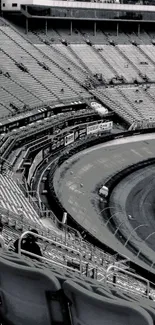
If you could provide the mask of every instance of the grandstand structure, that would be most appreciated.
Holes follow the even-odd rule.
[[[115,320],[120,324],[155,324],[154,302],[155,298],[154,267],[154,253],[149,239],[154,233],[154,226],[152,221],[152,231],[144,235],[136,230],[145,225],[145,214],[141,219],[137,211],[137,224],[129,223],[132,197],[129,192],[135,193],[140,186],[138,176],[145,185],[146,178],[150,184],[154,169],[154,153],[150,138],[154,138],[155,116],[155,60],[154,33],[151,27],[154,22],[155,6],[135,5],[103,2],[47,1],[43,4],[38,0],[13,2],[9,0],[1,0],[0,32],[0,213],[4,227],[3,234],[7,249],[0,251],[0,320],[4,325],[51,324],[59,325],[90,324],[112,324]],[[72,202],[75,214],[82,220],[78,222],[63,203],[61,191],[56,191],[55,179],[60,172],[57,182],[59,188],[64,183],[76,192],[77,198],[85,194],[84,183],[80,178],[79,189],[72,181],[75,177],[73,168],[80,159],[78,155],[88,154],[88,149],[104,145],[105,156],[98,159],[98,163],[105,164],[110,141],[114,144],[117,140],[121,149],[143,133],[142,148],[139,142],[122,156],[122,161],[115,164],[112,156],[109,161],[109,166],[105,166],[105,184],[109,190],[110,195],[106,201],[98,195],[98,187],[89,199],[94,205],[97,213],[96,196],[103,215],[95,225],[77,211],[78,201]],[[37,239],[42,252],[40,261],[35,260],[35,255],[30,252],[28,257],[21,248],[21,240],[30,233],[33,227],[38,231]],[[100,222],[107,235],[101,239],[96,231]],[[121,217],[119,210],[111,211],[122,203],[128,207],[128,214],[123,210]],[[13,253],[13,243],[19,236],[19,254]],[[89,170],[90,162],[80,173]],[[135,177],[132,190],[132,172]],[[71,182],[64,178],[69,174]],[[143,198],[147,193],[143,187]],[[119,151],[113,156],[119,158]],[[124,187],[129,195],[125,196]],[[134,199],[132,204],[137,207]],[[87,209],[84,213],[89,216]],[[109,151],[114,151],[112,146]]]

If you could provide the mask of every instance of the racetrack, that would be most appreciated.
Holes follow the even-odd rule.
[[[130,222],[135,229],[138,225],[146,224],[146,227],[139,227],[136,232],[143,240],[149,236],[147,243],[155,252],[155,238],[154,234],[155,228],[155,166],[151,165],[137,171],[124,178],[123,180],[119,182],[112,192],[110,198],[110,205],[117,203],[118,206],[122,206],[126,213],[126,214],[130,216]]]
[[[130,217],[126,223],[119,227],[120,222],[118,214],[118,218],[115,218],[115,226],[117,225],[121,231],[121,232],[125,233],[125,227],[126,229],[126,237],[128,229],[127,223],[131,223],[133,229],[137,228],[136,232],[134,232],[132,236],[137,237],[137,235],[143,239],[147,238],[155,229],[155,215],[154,211],[155,199],[155,167],[153,164],[142,169],[137,170],[121,180],[115,187],[112,192],[110,196],[110,205],[116,205],[116,207],[121,207],[125,214]],[[155,250],[155,236],[151,235],[147,243],[150,247]],[[143,224],[145,226],[139,226]]]
[[[155,156],[155,141],[152,139],[155,138],[155,134],[148,135],[143,135],[135,136],[123,139],[114,140],[110,142],[87,149],[75,155],[62,164],[56,172],[54,176],[54,187],[58,197],[63,206],[76,221],[102,242],[116,250],[126,253],[126,251],[122,246],[109,231],[105,225],[98,206],[99,198],[96,188],[97,184],[104,184],[105,180],[111,175],[130,165],[147,159]],[[83,184],[82,188],[80,184]]]

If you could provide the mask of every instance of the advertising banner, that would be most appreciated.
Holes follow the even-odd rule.
[[[71,133],[65,136],[65,146],[70,144],[74,142],[74,133],[75,132]]]
[[[62,135],[54,138],[52,144],[52,151],[58,149],[60,147],[64,146],[64,138],[63,133]]]
[[[77,127],[76,127],[74,131],[74,141],[76,141],[77,140],[85,137],[87,133],[86,125],[83,126]]]
[[[98,132],[108,131],[112,129],[113,125],[113,122],[111,121],[106,122],[100,121],[97,123],[98,122],[94,123],[88,123],[87,126],[87,135],[90,134]]]
[[[45,158],[50,154],[51,150],[50,146],[48,146],[48,147],[43,149],[43,160]]]

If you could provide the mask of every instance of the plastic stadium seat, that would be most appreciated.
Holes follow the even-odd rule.
[[[33,324],[42,325],[69,325],[69,318],[64,307],[62,290],[58,281],[52,274],[51,272],[47,270],[41,271],[34,268],[18,265],[2,259],[0,257],[0,296],[1,302],[0,309],[0,313],[5,322],[10,325],[35,325]]]
[[[111,299],[117,299],[111,294],[113,293],[110,293],[107,291],[103,289],[98,287],[99,288],[95,287],[97,288],[94,288],[94,292],[103,296],[104,297]]]
[[[117,324],[122,325],[153,325],[153,321],[150,315],[144,310],[138,306],[132,303],[128,302],[119,302],[103,297],[84,289],[73,282],[68,280],[63,284],[64,291],[71,303],[71,308],[70,306],[72,316],[72,320],[74,325],[107,325]]]
[[[27,261],[23,259],[19,259],[17,256],[17,258],[9,256],[8,256],[1,254],[1,258],[3,258],[8,261],[19,265],[32,267],[34,265],[29,261]]]
[[[150,306],[150,300],[146,299],[146,298],[142,300],[142,299],[139,300],[132,296],[133,295],[130,295],[126,294],[128,295],[122,293],[122,298],[118,298],[115,295],[114,297],[111,293],[111,297],[109,294],[109,299],[110,298],[113,299],[117,299],[117,303],[119,301],[120,303],[125,301],[125,300],[129,302],[135,303],[136,301],[137,306],[139,306],[143,308],[149,313],[152,318],[155,324],[155,309]],[[97,293],[105,297],[108,297],[106,294],[105,296],[105,291],[101,289],[97,289],[99,290],[96,290],[96,294]],[[121,295],[119,296],[121,297]]]

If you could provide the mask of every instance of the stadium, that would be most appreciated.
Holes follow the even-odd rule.
[[[115,323],[121,325],[151,325],[155,324],[155,149],[155,16],[155,3],[144,0],[136,3],[130,0],[53,1],[29,0],[0,0],[0,11],[0,325],[111,325]]]

